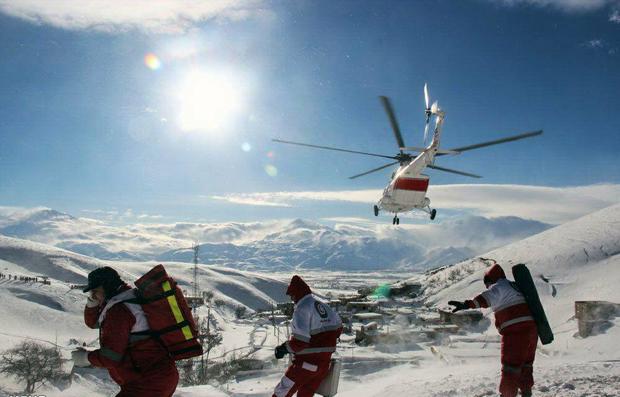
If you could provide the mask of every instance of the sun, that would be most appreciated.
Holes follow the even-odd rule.
[[[180,105],[179,116],[179,126],[182,130],[191,132],[196,131],[213,131],[227,127],[241,111],[244,98],[244,91],[240,80],[231,74],[223,71],[191,71],[185,78],[179,89],[179,101]]]

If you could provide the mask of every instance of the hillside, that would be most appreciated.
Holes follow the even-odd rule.
[[[556,341],[544,349],[551,351],[564,351],[573,349],[584,352],[588,357],[596,356],[600,359],[611,356],[618,358],[617,351],[608,351],[613,339],[620,337],[620,317],[610,324],[611,328],[597,337],[582,339],[573,337],[577,329],[574,306],[574,302],[580,300],[600,300],[620,303],[618,288],[620,284],[620,205],[615,205],[551,229],[523,240],[486,253],[481,257],[494,259],[503,266],[510,278],[510,265],[524,262],[530,269],[549,320],[556,336]],[[486,265],[481,261],[474,258],[425,277],[426,293],[427,302],[444,307],[449,299],[470,299],[483,290],[482,276]],[[452,282],[451,279],[460,278],[459,282]],[[496,330],[488,329],[490,335]]]
[[[70,289],[70,284],[84,284],[89,271],[104,265],[115,267],[126,281],[131,282],[149,270],[157,262],[115,262],[98,260],[46,245],[8,237],[0,236],[0,272],[14,276],[37,277],[48,277],[50,285],[38,283],[4,279],[0,280],[0,316],[3,320],[0,326],[0,334],[8,337],[0,338],[2,347],[14,344],[20,335],[51,340],[57,337],[60,344],[72,338],[94,340],[97,336],[96,331],[88,330],[82,324],[82,313],[85,296],[80,290]],[[286,301],[286,284],[264,275],[214,266],[199,265],[198,279],[202,290],[214,292],[214,301],[219,301],[217,310],[220,318],[230,316],[236,307],[243,306],[250,310],[264,309],[276,302]],[[167,270],[185,290],[191,290],[193,267],[186,263],[164,263]]]
[[[576,336],[577,326],[573,316],[575,300],[582,299],[618,301],[617,285],[620,281],[620,204],[486,253],[482,257],[494,259],[503,264],[526,262],[531,269],[556,335],[554,344],[539,348],[535,369],[537,395],[549,397],[615,396],[615,385],[620,379],[616,342],[620,335],[620,325],[617,317],[598,335],[583,339]],[[398,395],[409,395],[413,389],[421,396],[445,397],[494,395],[499,369],[499,339],[491,321],[483,321],[482,326],[433,340],[418,337],[392,345],[360,346],[353,344],[352,336],[345,336],[338,349],[344,360],[340,395],[344,397],[384,395],[386,391]],[[42,275],[51,277],[51,286],[0,279],[0,317],[6,320],[0,324],[1,348],[11,346],[25,337],[54,343],[57,339],[67,357],[73,339],[96,348],[96,333],[82,326],[81,311],[85,296],[77,290],[70,290],[66,278],[80,283],[89,269],[105,264],[115,266],[126,279],[135,279],[156,262],[119,262],[103,261],[42,244],[0,236],[0,268],[5,272],[29,276]],[[284,301],[285,284],[271,277],[286,278],[290,275],[271,271],[269,276],[210,265],[200,265],[199,280],[202,288],[215,292],[215,324],[224,336],[224,344],[213,353],[221,358],[226,352],[254,352],[253,357],[266,363],[264,369],[255,373],[241,375],[233,382],[216,390],[212,385],[179,388],[175,395],[188,397],[223,394],[268,396],[284,370],[285,362],[274,363],[272,349],[285,338],[285,326],[273,326],[269,321],[255,317],[235,319],[234,308],[242,306],[254,310],[267,307],[275,301]],[[444,306],[449,299],[466,299],[482,290],[481,276],[486,266],[481,259],[472,259],[415,278],[424,284],[424,298],[429,305]],[[77,374],[69,391],[50,389],[48,395],[111,395],[115,389],[99,370],[96,378],[85,373]],[[321,226],[296,220],[285,233],[298,233],[298,241],[324,238]],[[186,289],[191,288],[192,268],[188,263],[167,262],[166,267]],[[416,326],[397,316],[387,324],[389,332],[416,336]],[[360,275],[343,272],[337,275],[339,285],[348,280],[358,284]],[[274,242],[284,237],[279,230],[260,238]],[[327,275],[316,271],[310,278],[313,285]],[[377,280],[376,274],[363,276],[371,284]],[[410,310],[410,300],[401,302],[405,311]],[[7,390],[17,390],[17,385],[0,385]]]

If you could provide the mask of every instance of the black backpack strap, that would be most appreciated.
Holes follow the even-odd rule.
[[[120,303],[130,303],[137,304],[141,305],[151,303],[158,300],[166,298],[175,294],[175,288],[168,291],[146,298],[142,295],[140,289],[133,289],[136,293],[136,298],[129,299],[117,302]]]
[[[513,289],[520,293],[522,293],[522,292],[518,286],[518,284],[517,283],[513,281],[509,281],[510,284]]]

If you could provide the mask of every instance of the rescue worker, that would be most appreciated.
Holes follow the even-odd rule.
[[[155,339],[147,335],[132,335],[132,333],[147,331],[149,327],[143,311],[139,304],[122,302],[136,297],[134,290],[122,280],[116,271],[108,266],[92,271],[88,276],[88,286],[82,291],[91,293],[87,300],[84,317],[87,327],[100,329],[100,349],[91,352],[81,349],[71,352],[75,366],[82,367],[92,366],[106,368],[112,378],[122,388],[116,397],[171,397],[175,391],[179,377],[175,363],[164,346]]]
[[[455,306],[454,312],[467,309],[490,308],[494,311],[496,327],[501,335],[501,379],[499,387],[499,391],[502,397],[516,397],[519,389],[521,392],[521,396],[528,397],[532,395],[533,379],[533,367],[538,339],[537,327],[522,293],[507,279],[503,269],[497,264],[495,264],[485,272],[484,283],[487,289],[472,300],[461,301],[448,301],[450,305]]]
[[[312,397],[329,371],[331,358],[336,349],[337,341],[342,331],[342,323],[338,314],[330,307],[313,296],[309,287],[300,276],[294,275],[291,280],[286,293],[291,298],[295,305],[291,326],[291,339],[275,348],[275,357],[280,360],[287,354],[293,354],[293,361],[274,390],[273,397],[290,397],[296,393],[298,397]]]

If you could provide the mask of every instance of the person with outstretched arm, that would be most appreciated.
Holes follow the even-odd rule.
[[[311,397],[319,387],[324,378],[328,375],[332,355],[335,351],[337,342],[342,330],[342,322],[339,316],[332,308],[314,297],[309,287],[300,276],[294,275],[291,280],[286,292],[295,304],[292,322],[292,334],[289,340],[275,348],[275,358],[280,359],[289,354],[293,354],[293,361],[274,390],[273,397],[292,397],[296,392],[298,397]]]
[[[528,397],[532,395],[533,379],[533,367],[538,339],[537,326],[523,295],[517,288],[515,284],[507,280],[504,270],[498,264],[494,264],[485,274],[484,283],[488,289],[471,300],[462,301],[448,301],[449,305],[455,306],[453,312],[469,309],[492,308],[495,316],[495,325],[501,335],[501,379],[499,387],[499,391],[502,397],[516,397],[520,389],[522,397]]]

